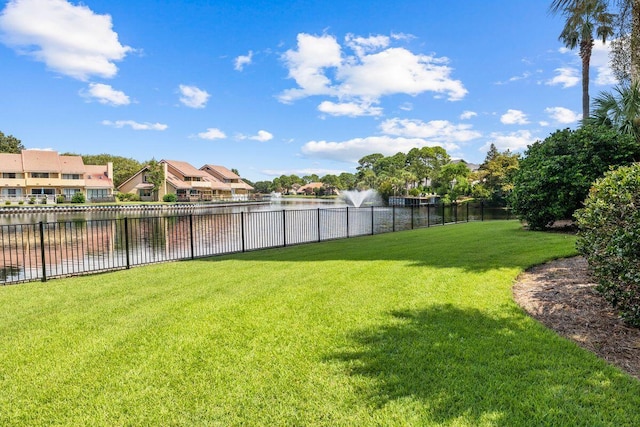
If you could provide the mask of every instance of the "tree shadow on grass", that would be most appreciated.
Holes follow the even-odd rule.
[[[515,311],[508,318],[494,318],[476,309],[462,309],[449,305],[438,305],[425,310],[391,312],[388,324],[374,330],[361,330],[352,334],[352,350],[328,356],[328,361],[341,363],[356,382],[366,384],[361,390],[363,400],[375,410],[383,410],[396,404],[412,400],[417,406],[421,423],[461,423],[471,425],[640,425],[640,384],[569,342],[561,339]]]

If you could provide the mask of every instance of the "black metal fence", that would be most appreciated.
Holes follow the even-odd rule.
[[[68,221],[0,226],[0,244],[2,248],[0,271],[0,284],[8,284],[121,269],[147,264],[204,257],[352,237],[421,228],[451,223],[511,218],[508,208],[488,207],[482,203],[446,204],[409,207],[383,207],[288,210],[209,214],[197,214],[169,216]]]

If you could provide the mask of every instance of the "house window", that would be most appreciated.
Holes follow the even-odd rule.
[[[69,180],[77,180],[81,179],[81,175],[79,174],[63,174],[62,177],[62,179]]]
[[[31,190],[31,194],[36,195],[55,195],[55,189],[49,188],[34,188]]]
[[[15,179],[17,178],[17,174],[15,173],[3,173],[2,176],[2,178],[7,179]]]
[[[63,194],[67,197],[71,198],[76,193],[81,192],[81,189],[77,188],[64,188],[63,190]]]
[[[31,175],[32,178],[49,178],[50,176],[50,174],[49,173],[39,172],[32,172]]]
[[[150,197],[152,196],[152,192],[149,190],[140,190],[139,193],[140,197]]]
[[[110,196],[109,190],[107,189],[89,189],[91,190],[87,190],[87,195],[89,199],[96,198],[105,198]]]
[[[10,188],[6,188],[2,190],[2,195],[6,197],[17,197],[22,196],[22,189]]]

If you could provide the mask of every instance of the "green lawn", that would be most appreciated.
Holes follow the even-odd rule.
[[[511,287],[519,271],[552,258],[575,255],[573,236],[523,231],[517,221],[498,221],[437,227],[191,261],[156,265],[105,274],[4,287],[0,291],[0,425],[116,426],[120,425],[367,426],[489,425],[508,426],[557,425],[611,426],[640,425],[640,383],[529,318],[512,300]]]

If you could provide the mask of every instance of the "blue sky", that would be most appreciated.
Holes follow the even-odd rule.
[[[372,153],[390,155],[423,146],[442,146],[453,157],[480,164],[490,144],[518,152],[557,129],[577,126],[581,113],[580,58],[557,40],[564,21],[548,14],[548,2],[535,0],[359,1],[210,1],[86,0],[81,3],[62,0],[14,0],[0,2],[0,131],[18,137],[26,147],[87,154],[108,153],[144,161],[151,158],[187,161],[197,167],[209,163],[238,169],[242,176],[254,181],[270,180],[277,176],[354,172],[359,158]],[[608,67],[607,47],[597,43],[592,60],[591,96],[615,84]]]

